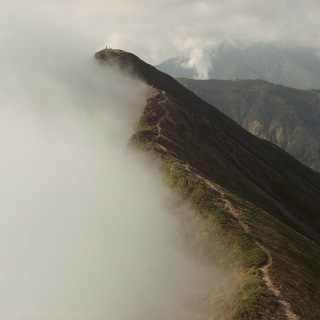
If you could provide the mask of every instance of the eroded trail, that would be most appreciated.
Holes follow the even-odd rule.
[[[260,243],[254,239],[256,245],[265,253],[266,258],[265,262],[259,269],[261,273],[261,276],[268,290],[272,292],[282,307],[287,319],[290,320],[299,320],[300,318],[293,312],[291,307],[289,303],[281,297],[281,293],[279,289],[275,285],[270,276],[270,272],[269,271],[272,266],[273,262],[271,252],[264,246]],[[224,208],[236,218],[238,222],[241,227],[247,234],[251,234],[250,228],[242,220],[237,210],[227,198],[225,192],[215,185],[208,180],[201,176],[196,174],[189,169],[191,168],[187,165],[184,167],[193,175],[204,182],[211,189],[219,193],[223,203]]]
[[[259,268],[262,279],[269,291],[273,293],[276,298],[281,306],[284,314],[288,320],[299,320],[300,318],[293,312],[291,307],[289,303],[285,300],[282,297],[281,291],[275,285],[270,276],[270,269],[272,266],[273,262],[271,253],[269,249],[256,240],[254,240],[256,246],[260,248],[265,254],[266,259],[264,264]],[[209,188],[213,190],[219,194],[223,204],[224,209],[226,209],[236,219],[240,226],[246,234],[252,235],[251,231],[247,224],[243,221],[241,216],[238,211],[228,199],[228,197],[224,190],[223,190],[205,178],[200,175],[196,174],[189,165],[185,165],[184,167],[188,173],[196,177],[200,180],[204,182]],[[156,140],[162,136],[161,129],[161,124],[168,116],[168,110],[164,110],[166,111],[158,118],[156,125],[157,131]],[[163,98],[157,103],[163,107],[167,103],[168,97],[162,92]]]
[[[159,95],[160,98],[161,96],[161,100],[157,102],[158,106],[162,108],[159,109],[162,110],[162,114],[160,113],[158,117],[157,121],[155,125],[156,126],[157,134],[155,137],[155,139],[159,139],[160,137],[164,137],[161,132],[162,131],[161,124],[164,119],[169,116],[169,112],[165,107],[166,103],[170,100],[169,99],[164,91],[160,91],[153,88],[150,88],[150,93],[149,93],[151,97],[156,97],[154,96]]]

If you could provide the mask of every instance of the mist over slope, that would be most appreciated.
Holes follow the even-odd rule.
[[[150,52],[162,48],[158,35],[173,1],[156,3],[156,8],[164,8],[162,16],[156,9],[141,19],[147,1],[58,1],[42,2],[34,0],[27,1],[1,1],[0,61],[1,69],[0,112],[3,183],[1,188],[0,243],[1,268],[0,277],[0,315],[3,320],[57,319],[61,320],[144,319],[202,320],[227,318],[240,319],[256,318],[284,319],[288,310],[312,320],[319,311],[319,248],[317,240],[319,228],[318,176],[272,145],[260,142],[177,83],[174,79],[159,73],[136,57],[119,50],[111,50],[147,82],[148,86],[111,68],[103,68],[90,58],[98,43],[90,36],[92,32],[108,45],[127,41]],[[144,164],[140,156],[127,150],[128,141],[134,131],[130,145],[135,145],[161,160],[168,184],[182,196],[177,198],[162,185],[160,176]],[[205,2],[191,2],[190,18],[208,10]],[[186,253],[185,240],[196,257],[204,257],[205,263],[200,263]],[[174,1],[173,27],[182,1]],[[276,284],[278,292],[267,285],[267,276]],[[173,211],[180,220],[168,215]],[[152,20],[159,15],[158,26]],[[154,28],[146,28],[147,20]],[[155,8],[152,0],[148,8]],[[182,21],[190,21],[182,14]],[[206,26],[201,19],[199,26]],[[166,28],[171,35],[173,28]]]
[[[317,319],[320,309],[318,297],[320,290],[319,283],[320,267],[318,258],[320,254],[320,222],[319,218],[320,206],[320,174],[305,166],[278,147],[249,133],[214,107],[210,105],[169,76],[143,61],[133,54],[117,49],[107,48],[94,54],[103,67],[116,65],[123,70],[129,70],[143,79],[149,84],[149,94],[138,128],[131,140],[131,144],[146,152],[155,161],[160,161],[168,184],[181,193],[183,202],[192,204],[204,222],[204,229],[193,231],[200,241],[211,243],[211,229],[215,231],[225,248],[225,252],[234,252],[240,264],[237,274],[237,281],[241,282],[238,300],[220,316],[213,315],[213,319],[267,319],[280,320]],[[215,257],[216,261],[223,261],[223,257],[215,252],[214,246],[201,249],[210,257]],[[214,300],[210,299],[207,304],[218,301],[213,294]],[[210,317],[210,312],[205,314],[204,320]]]
[[[160,70],[167,73],[176,78],[183,77],[187,78],[204,79],[234,80],[239,79],[259,79],[274,83],[296,88],[305,89],[316,89],[320,88],[320,79],[319,56],[316,50],[308,48],[291,45],[287,46],[276,45],[272,43],[257,43],[247,44],[222,42],[215,48],[207,50],[202,58],[184,57],[171,58],[155,66]]]
[[[29,7],[19,1],[15,6],[2,7],[1,16],[4,27],[0,32],[1,43],[0,58],[1,73],[0,84],[0,145],[1,149],[0,166],[2,181],[0,193],[0,315],[3,320],[57,319],[61,320],[126,319],[186,317],[185,313],[194,307],[192,303],[185,304],[185,300],[196,288],[219,282],[226,273],[212,266],[209,274],[206,266],[198,263],[188,256],[179,244],[181,240],[177,228],[177,221],[169,214],[168,193],[156,171],[149,168],[138,155],[128,150],[127,145],[146,102],[146,89],[144,84],[111,68],[103,71],[93,60],[91,42],[71,28],[61,28],[57,17],[43,10],[43,6]]]

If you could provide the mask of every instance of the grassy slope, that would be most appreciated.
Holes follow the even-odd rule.
[[[95,56],[107,63],[113,63],[115,58],[119,66],[131,69],[153,87],[138,128],[131,140],[132,144],[147,152],[151,158],[160,160],[168,184],[182,195],[185,203],[190,204],[197,209],[197,216],[193,218],[202,220],[201,227],[195,228],[193,240],[196,250],[224,265],[228,260],[227,255],[215,252],[215,245],[211,245],[213,239],[220,239],[221,245],[237,259],[238,264],[228,266],[237,272],[237,279],[241,284],[237,302],[228,308],[230,314],[225,318],[243,319],[285,319],[283,309],[280,305],[281,297],[276,298],[266,285],[262,277],[262,266],[268,262],[266,252],[270,252],[273,260],[270,270],[271,278],[283,296],[291,305],[294,312],[306,319],[317,319],[320,308],[319,296],[320,268],[318,258],[320,254],[319,245],[308,237],[307,233],[283,213],[283,208],[313,227],[316,233],[320,231],[319,206],[320,179],[318,174],[304,167],[297,161],[275,146],[256,138],[245,131],[212,107],[208,105],[166,75],[155,71],[136,57],[123,52],[103,51]],[[263,245],[266,249],[262,250],[259,244]]]
[[[308,166],[320,171],[320,125],[318,119],[320,119],[320,104],[319,91],[304,91],[276,85],[260,80],[240,80],[236,81],[179,79],[178,81],[194,92],[209,103],[215,106],[243,127],[253,133],[276,144]]]
[[[262,243],[272,252],[273,265],[270,271],[272,277],[296,313],[302,315],[304,319],[315,319],[320,307],[316,297],[319,293],[320,269],[318,258],[320,254],[320,249],[318,245],[303,236],[275,217],[277,213],[260,209],[260,203],[251,197],[250,190],[248,195],[240,194],[230,190],[227,183],[218,183],[216,178],[209,179],[216,187],[224,192],[237,209],[241,216],[241,220],[249,227],[250,233],[244,231],[231,213],[225,209],[221,202],[221,196],[207,187],[197,175],[208,177],[200,171],[193,167],[191,173],[184,168],[191,163],[183,161],[186,156],[179,154],[172,154],[162,147],[167,144],[155,137],[158,131],[152,117],[146,108],[138,129],[133,137],[132,142],[156,158],[161,159],[168,184],[185,196],[186,201],[196,208],[211,232],[207,233],[204,241],[210,242],[211,233],[216,233],[217,229],[224,245],[235,254],[242,267],[242,271],[237,270],[242,284],[240,298],[233,319],[260,319],[264,316],[268,319],[282,319],[281,311],[272,293],[267,289],[262,280],[259,268],[266,260],[265,254],[254,243],[254,239]],[[306,297],[302,303],[301,296]],[[248,201],[243,198],[252,199]],[[197,172],[196,176],[192,173]]]

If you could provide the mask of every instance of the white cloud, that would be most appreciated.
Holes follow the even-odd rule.
[[[194,290],[196,286],[218,281],[217,269],[211,269],[209,275],[206,268],[190,259],[175,243],[177,236],[176,223],[168,214],[166,199],[167,191],[163,186],[158,175],[152,171],[135,155],[126,150],[128,140],[145,104],[145,86],[138,81],[96,64],[92,57],[97,43],[103,39],[102,33],[119,44],[132,36],[130,44],[134,46],[134,33],[141,29],[138,17],[131,17],[144,3],[139,1],[137,8],[119,6],[118,2],[100,2],[102,8],[96,8],[97,2],[78,2],[36,1],[20,2],[1,2],[0,18],[1,24],[0,77],[0,167],[1,173],[0,202],[0,313],[3,320],[25,320],[50,319],[71,320],[114,319],[169,318],[180,310],[180,298]],[[137,23],[136,29],[126,25],[125,16]],[[116,12],[124,16],[118,21],[111,15]],[[141,34],[138,42],[148,38],[149,32],[145,37]],[[104,23],[109,17],[113,27]]]
[[[38,15],[43,15],[62,30],[71,26],[78,35],[77,42],[82,43],[81,38],[85,37],[91,41],[86,49],[88,53],[108,46],[122,49],[133,52],[149,63],[156,64],[168,58],[182,54],[187,55],[196,52],[201,52],[196,67],[201,71],[208,58],[206,52],[223,41],[248,43],[257,42],[272,42],[281,46],[294,45],[314,48],[319,51],[319,36],[320,24],[318,18],[320,14],[320,3],[315,0],[300,1],[284,0],[261,1],[251,0],[231,0],[223,1],[215,0],[163,1],[127,0],[57,1],[48,1],[31,0],[22,2],[25,8],[31,9]],[[23,28],[18,18],[25,9],[14,10],[14,1],[2,1],[2,7],[9,3],[12,7],[12,11],[9,17],[1,17],[5,20],[13,18],[19,21],[14,28]],[[189,39],[195,39],[193,48],[184,45]],[[194,64],[194,58],[189,64]]]
[[[127,0],[115,1],[111,0],[71,1],[48,1],[30,0],[22,2],[25,8],[31,8],[38,14],[49,13],[45,16],[62,29],[66,26],[72,26],[79,37],[78,42],[83,35],[92,40],[92,45],[89,49],[93,51],[108,45],[112,47],[118,47],[133,52],[150,63],[156,64],[167,58],[180,54],[182,50],[178,43],[185,42],[188,38],[198,39],[206,49],[210,49],[212,43],[219,43],[226,40],[248,42],[256,41],[261,42],[273,42],[288,45],[294,45],[310,46],[318,49],[320,4],[316,0],[298,1],[285,0],[277,1],[236,0],[218,1],[193,0],[187,1],[163,1]],[[20,9],[20,13],[14,10],[14,1],[2,1],[1,6],[11,3],[12,8],[11,17],[17,21],[25,9]],[[16,24],[16,28],[21,27],[20,22]]]

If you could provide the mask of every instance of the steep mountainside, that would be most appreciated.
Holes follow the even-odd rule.
[[[235,81],[219,80],[202,80],[180,79],[178,81],[194,92],[200,97],[220,110],[250,132],[260,137],[268,140],[282,148],[299,160],[314,169],[320,172],[320,124],[318,120],[320,117],[320,91],[316,90],[303,91],[269,83],[261,80],[239,80]]]
[[[211,69],[208,74],[208,78],[225,80],[246,79],[260,79],[279,84],[291,87],[303,89],[316,89],[320,88],[320,63],[319,56],[313,50],[296,47],[280,48],[270,44],[253,44],[249,46],[245,46],[240,44],[236,45],[228,43],[221,43],[214,51],[209,53],[211,61]],[[169,59],[156,66],[160,70],[169,74],[174,77],[198,78],[198,74],[196,68],[186,68],[187,59],[183,57],[178,57]]]
[[[149,96],[137,130],[131,140],[131,144],[145,151],[150,157],[160,160],[169,185],[180,192],[183,201],[177,201],[178,206],[191,205],[197,210],[197,219],[203,222],[201,229],[193,228],[193,243],[196,251],[201,251],[210,261],[226,263],[227,251],[238,259],[238,265],[234,266],[236,281],[240,284],[234,304],[226,306],[224,315],[210,314],[211,306],[223,304],[222,292],[214,294],[208,290],[209,298],[200,300],[202,304],[207,306],[194,319],[320,319],[320,261],[320,174],[306,167],[278,147],[249,133],[215,108],[199,98],[172,78],[142,61],[134,55],[120,50],[105,49],[94,55],[104,65],[114,65],[141,78],[149,87]],[[216,242],[218,238],[226,250],[225,254],[218,256],[215,252]]]

